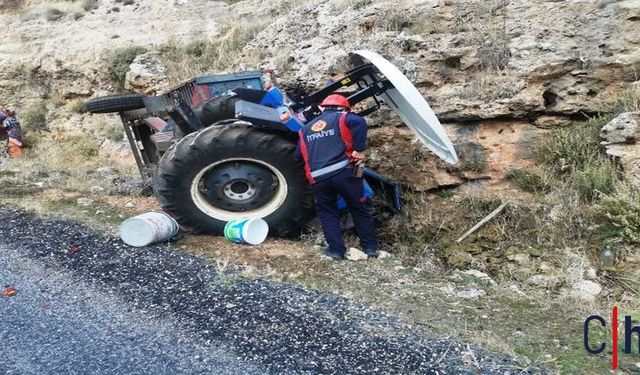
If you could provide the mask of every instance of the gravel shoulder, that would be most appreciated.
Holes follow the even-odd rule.
[[[86,373],[147,373],[374,374],[513,374],[521,372],[510,360],[455,341],[430,339],[415,329],[381,313],[333,295],[309,291],[299,287],[262,279],[249,280],[232,273],[219,273],[217,267],[204,259],[159,246],[136,249],[85,225],[69,221],[45,220],[24,212],[0,208],[0,286],[16,286],[19,294],[10,298],[0,298],[0,315],[6,317],[0,329],[0,339],[8,344],[3,350],[4,362],[0,363],[0,372],[9,374]],[[77,245],[80,251],[70,252],[71,245]]]

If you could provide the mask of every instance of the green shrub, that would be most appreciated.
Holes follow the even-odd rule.
[[[602,157],[593,161],[587,166],[575,172],[573,176],[573,185],[577,190],[582,201],[593,201],[597,199],[603,194],[609,194],[614,192],[616,185],[621,178],[621,172],[617,163],[606,157]]]
[[[47,109],[45,103],[41,103],[36,106],[31,108],[22,114],[18,114],[19,119],[21,123],[23,129],[27,132],[41,131],[47,129],[47,123],[46,119]]]
[[[615,194],[607,195],[603,197],[598,207],[599,212],[608,220],[608,222],[619,230],[619,236],[625,241],[632,243],[640,243],[640,191],[636,188],[622,183],[618,188]]]
[[[576,171],[588,169],[593,165],[599,164],[599,160],[607,156],[601,151],[599,132],[603,125],[607,123],[611,118],[611,116],[594,117],[586,122],[574,124],[573,126],[556,130],[536,147],[534,151],[537,161],[559,175],[564,174],[569,174]]]
[[[577,191],[580,199],[585,202],[592,202],[598,199],[602,194],[609,194],[613,192],[617,183],[621,180],[622,176],[619,165],[607,155],[603,151],[600,145],[601,140],[599,134],[601,127],[610,120],[612,116],[600,116],[567,128],[563,128],[555,131],[537,146],[534,153],[539,163],[562,181],[566,182],[569,187]]]
[[[627,112],[631,112],[640,111],[640,82],[635,82],[632,87],[625,91],[620,94],[619,101],[621,105],[623,111]]]
[[[147,52],[147,48],[137,46],[123,48],[117,49],[111,54],[109,64],[107,68],[107,74],[109,79],[118,89],[122,90],[124,87],[124,81],[130,65],[137,56]]]
[[[552,182],[550,177],[542,171],[535,170],[515,169],[510,169],[507,174],[506,177],[518,186],[521,190],[529,192],[547,192],[551,190],[552,186]]]

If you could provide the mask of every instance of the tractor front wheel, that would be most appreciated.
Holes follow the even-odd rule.
[[[227,221],[258,217],[266,220],[273,235],[282,236],[293,236],[298,234],[306,222],[313,217],[312,194],[305,179],[302,165],[294,156],[295,143],[279,135],[262,131],[245,124],[234,124],[220,127],[209,127],[199,132],[190,134],[181,140],[162,157],[156,177],[156,193],[161,206],[181,223],[195,231],[221,234]]]
[[[88,100],[85,104],[86,110],[91,113],[104,113],[123,112],[132,110],[141,109],[145,107],[143,96],[136,94],[127,94],[123,95],[114,95],[96,98]]]

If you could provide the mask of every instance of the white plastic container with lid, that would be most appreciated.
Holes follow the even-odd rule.
[[[167,241],[177,234],[180,229],[178,223],[171,217],[165,213],[156,211],[142,214],[128,219],[121,223],[119,230],[121,239],[130,246],[139,247],[143,247],[155,243]]]

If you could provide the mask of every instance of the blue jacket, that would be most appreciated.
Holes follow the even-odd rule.
[[[367,124],[364,118],[353,113],[328,110],[321,115],[305,125],[299,132],[299,152],[305,162],[305,170],[307,178],[311,184],[336,174],[348,166],[351,161],[351,152],[356,151],[361,152],[367,149]]]

